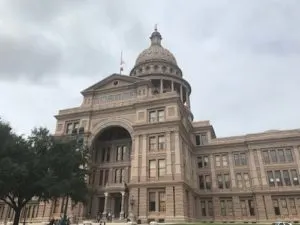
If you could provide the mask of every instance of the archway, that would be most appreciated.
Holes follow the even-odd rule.
[[[127,189],[127,183],[129,183],[131,162],[131,152],[132,142],[131,135],[128,130],[121,126],[113,125],[102,129],[94,138],[92,145],[93,150],[92,157],[94,172],[95,176],[93,176],[92,181],[93,186],[97,191],[97,195],[93,198],[94,204],[91,204],[91,212],[92,216],[100,215],[105,216],[109,214],[118,219],[123,218],[127,211],[127,199],[126,195]]]

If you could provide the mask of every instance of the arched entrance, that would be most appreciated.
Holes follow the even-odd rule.
[[[130,157],[131,153],[132,141],[131,136],[127,129],[120,126],[113,125],[102,129],[95,137],[92,144],[92,157],[94,172],[90,184],[92,183],[93,189],[97,191],[93,199],[90,212],[92,217],[106,217],[110,215],[112,219],[122,219],[127,215],[128,209],[127,184],[130,178],[130,172],[131,162]]]

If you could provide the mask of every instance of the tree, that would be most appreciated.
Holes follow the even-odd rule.
[[[22,209],[33,197],[37,197],[43,201],[48,201],[49,199],[67,196],[76,202],[85,202],[88,191],[85,179],[87,171],[82,165],[86,165],[88,156],[86,149],[79,145],[76,139],[55,138],[51,136],[48,130],[44,128],[34,129],[28,138],[16,135],[12,130],[10,125],[0,120],[0,199],[10,206],[15,212],[14,225],[18,225]]]

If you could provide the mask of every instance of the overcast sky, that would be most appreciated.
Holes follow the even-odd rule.
[[[210,120],[215,129],[217,136],[228,136],[259,132],[274,129],[294,129],[300,127],[300,26],[300,0],[197,0],[192,1],[172,0],[153,0],[149,1],[129,0],[0,0],[0,116],[9,121],[18,133],[28,134],[33,127],[43,125],[54,131],[56,121],[53,116],[61,109],[79,106],[82,100],[80,91],[111,74],[119,71],[120,53],[122,49],[126,66],[125,71],[128,75],[138,54],[149,45],[149,37],[156,23],[163,37],[163,46],[169,49],[175,56],[184,76],[192,86],[192,109],[196,120]]]

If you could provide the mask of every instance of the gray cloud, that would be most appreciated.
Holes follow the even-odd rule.
[[[45,121],[45,125],[54,128],[52,116],[58,109],[77,106],[82,101],[79,91],[111,74],[118,71],[121,50],[123,50],[127,73],[132,68],[138,54],[149,45],[149,37],[156,22],[163,37],[163,45],[173,52],[186,78],[192,85],[192,107],[195,118],[203,120],[210,119],[218,135],[222,136],[263,131],[271,129],[287,129],[296,128],[300,121],[299,117],[300,109],[296,104],[300,91],[296,85],[300,83],[300,31],[298,27],[300,22],[300,2],[296,0],[250,0],[246,1],[234,0],[209,0],[195,1],[190,4],[177,0],[159,0],[147,1],[131,0],[125,1],[103,0],[0,0],[0,80],[6,83],[0,89],[0,93],[12,99],[0,100],[0,108],[3,109],[4,117],[16,124],[20,131],[28,133],[28,129]],[[22,101],[13,89],[17,82],[22,93]],[[26,115],[29,119],[24,120],[17,114],[26,107]],[[45,91],[45,84],[54,84]],[[34,88],[29,91],[25,88]]]

